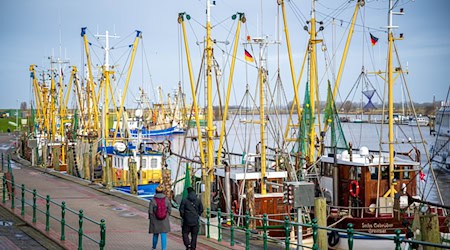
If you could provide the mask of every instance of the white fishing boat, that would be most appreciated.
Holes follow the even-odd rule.
[[[428,126],[429,124],[429,118],[424,116],[418,116],[418,117],[410,119],[408,122],[408,125],[411,126],[417,127],[418,126]]]

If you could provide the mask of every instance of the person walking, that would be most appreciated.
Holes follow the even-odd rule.
[[[162,250],[166,250],[167,244],[167,233],[170,232],[170,224],[169,219],[171,212],[171,204],[169,200],[163,192],[164,190],[162,184],[156,188],[156,193],[154,197],[150,200],[149,205],[148,213],[149,223],[149,234],[153,234],[152,250],[155,250],[157,246],[158,240],[159,235],[161,235],[161,242]]]
[[[203,206],[200,200],[198,199],[194,189],[191,187],[186,188],[188,192],[188,196],[182,200],[181,204],[179,209],[182,220],[182,235],[184,244],[187,250],[196,250],[197,237],[199,230],[199,218],[203,211]],[[191,234],[191,240],[189,240],[189,234]]]

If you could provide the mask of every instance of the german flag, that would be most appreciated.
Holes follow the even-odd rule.
[[[370,33],[369,32],[370,36],[372,45],[373,46],[377,43],[378,39],[378,38],[374,36]]]
[[[245,49],[244,51],[245,53],[245,60],[248,62],[253,63],[254,61],[254,59],[252,55]]]

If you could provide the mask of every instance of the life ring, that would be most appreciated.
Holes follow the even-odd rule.
[[[237,200],[234,200],[232,203],[232,210],[234,214],[239,214],[239,205]]]
[[[358,182],[355,180],[354,180],[350,182],[349,188],[349,192],[351,196],[356,198],[359,194],[360,188]]]
[[[116,172],[116,178],[120,180],[122,175],[122,172],[119,168]]]
[[[328,235],[328,244],[330,247],[334,247],[335,246],[339,243],[340,237],[337,231],[331,231]]]

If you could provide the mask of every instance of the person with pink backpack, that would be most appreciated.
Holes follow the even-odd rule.
[[[171,212],[171,205],[169,200],[163,192],[165,188],[161,185],[156,188],[156,193],[154,197],[150,200],[149,205],[148,215],[149,221],[149,233],[153,235],[152,250],[156,249],[159,235],[161,235],[161,242],[162,250],[166,250],[167,244],[167,233],[170,232],[170,224],[169,219]]]

